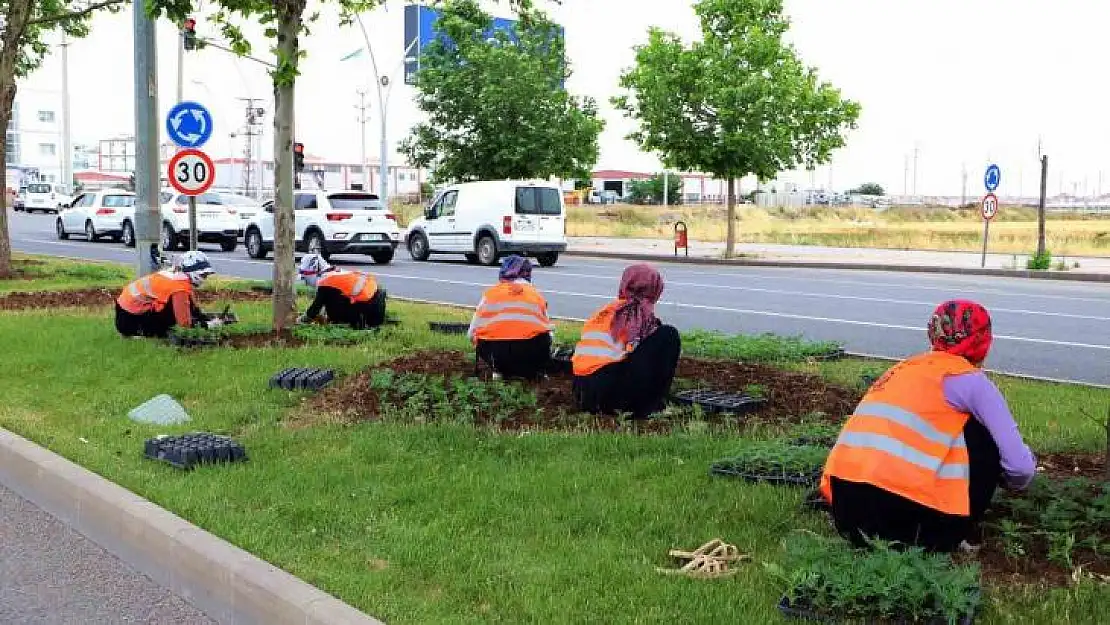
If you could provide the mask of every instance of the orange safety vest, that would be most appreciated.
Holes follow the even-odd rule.
[[[179,272],[165,271],[159,271],[130,283],[117,298],[117,302],[122,309],[132,314],[145,314],[151,312],[161,312],[168,303],[173,295],[180,292],[185,292],[191,299],[193,295],[193,287],[187,275]]]
[[[584,325],[581,337],[576,346],[572,359],[573,374],[577,376],[587,376],[607,365],[623,360],[634,347],[623,341],[615,340],[610,333],[611,326],[615,312],[625,302],[618,299],[597,311]]]
[[[359,272],[343,271],[332,271],[324,274],[318,281],[317,286],[336,288],[349,298],[351,303],[367,302],[373,298],[378,289],[375,278],[371,275]]]
[[[946,514],[966,516],[970,514],[969,491],[970,466],[963,429],[970,416],[951,407],[945,399],[943,384],[946,377],[976,371],[965,358],[943,352],[931,352],[910,358],[892,368],[870,389],[845,425],[827,460],[819,489],[826,501],[832,502],[831,477],[853,482],[869,484]]]
[[[532,285],[512,282],[501,282],[486,291],[479,306],[475,312],[472,339],[476,342],[480,340],[498,341],[505,340],[526,340],[551,331],[553,327],[547,315],[547,306],[544,299]]]

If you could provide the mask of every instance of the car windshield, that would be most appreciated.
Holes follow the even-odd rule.
[[[130,195],[106,195],[103,199],[103,206],[112,208],[129,207],[134,206],[135,201],[135,197]]]
[[[352,210],[383,210],[384,207],[377,195],[369,194],[346,193],[342,194],[333,194],[328,196],[329,201],[333,209]]]
[[[48,184],[29,184],[27,187],[27,193],[51,193],[51,186]]]

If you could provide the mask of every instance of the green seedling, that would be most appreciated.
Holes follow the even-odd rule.
[[[818,447],[795,446],[776,441],[758,441],[746,445],[730,457],[714,463],[713,469],[738,475],[755,477],[789,479],[810,479],[822,469],[829,450]]]
[[[732,360],[747,362],[803,362],[810,358],[827,354],[842,348],[839,344],[828,342],[811,342],[798,337],[782,337],[768,334],[758,335],[729,335],[714,331],[694,330],[682,334],[683,355],[697,357]]]

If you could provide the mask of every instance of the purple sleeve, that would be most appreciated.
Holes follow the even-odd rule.
[[[1024,443],[1017,426],[1002,394],[990,379],[981,371],[947,377],[944,382],[944,391],[947,402],[955,409],[971,414],[989,431],[999,450],[1002,468],[1007,477],[1007,483],[1011,488],[1024,489],[1029,485],[1036,471],[1036,461],[1032,453]]]

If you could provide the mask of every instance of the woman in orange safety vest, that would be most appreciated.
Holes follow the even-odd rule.
[[[1035,474],[1035,459],[1023,441],[1002,394],[981,369],[992,342],[990,315],[980,304],[963,300],[944,301],[934,313],[927,329],[933,351],[909,358],[887,371],[869,390],[844,427],[827,460],[820,486],[821,496],[830,503],[837,530],[860,547],[868,536],[948,553],[966,545],[986,512],[999,481],[1013,489],[1025,489]]]
[[[630,412],[634,418],[641,419],[663,409],[672,383],[681,349],[680,335],[674,327],[664,324],[655,316],[654,307],[664,289],[663,278],[654,268],[646,264],[631,265],[623,272],[617,298],[599,310],[586,322],[572,358],[574,377],[574,392],[578,409],[595,413]]]
[[[551,332],[553,327],[548,317],[546,301],[531,283],[532,264],[529,260],[517,255],[509,255],[502,260],[498,283],[486,290],[473,315],[468,334],[475,346],[478,357],[492,368],[496,377],[537,379],[545,374],[549,364],[552,341]]]
[[[375,278],[367,273],[341,270],[337,269],[316,253],[309,253],[304,256],[298,269],[302,281],[316,289],[315,299],[298,321],[306,324],[325,312],[329,323],[344,324],[356,329],[376,328],[385,322],[387,294],[384,289],[379,288]]]
[[[201,312],[194,299],[194,289],[202,286],[207,277],[214,272],[205,254],[199,251],[190,251],[183,255],[174,269],[159,271],[134,281],[123,290],[117,299],[115,324],[118,332],[124,337],[166,337],[172,327],[179,326],[188,328],[196,326],[211,327],[222,322],[218,319],[211,319]]]

